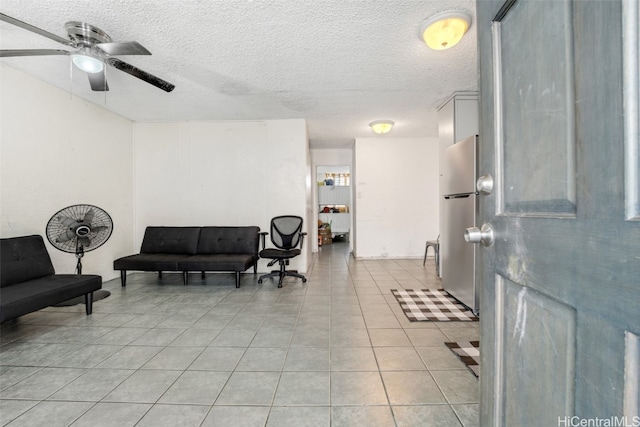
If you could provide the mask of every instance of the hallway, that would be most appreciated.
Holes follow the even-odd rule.
[[[423,268],[422,259],[400,260],[355,260],[348,254],[348,242],[322,246],[304,283],[288,277],[280,290],[271,279],[259,286],[253,274],[243,274],[241,289],[235,289],[232,274],[190,275],[189,286],[183,286],[180,274],[130,273],[124,290],[116,279],[102,285],[113,294],[94,304],[94,314],[86,318],[83,305],[46,309],[2,325],[0,364],[0,418],[2,425],[55,426],[335,426],[464,426],[477,426],[478,381],[443,342],[478,339],[478,322],[409,322],[389,290],[396,288],[440,288],[432,257]]]

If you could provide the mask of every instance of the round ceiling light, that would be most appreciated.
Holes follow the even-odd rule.
[[[429,48],[436,50],[442,50],[447,49],[457,44],[462,38],[471,25],[471,17],[466,13],[459,11],[447,11],[435,15],[428,19],[421,28],[420,36]]]
[[[100,60],[91,56],[86,55],[82,54],[75,54],[71,56],[73,64],[80,69],[88,73],[95,73],[102,72],[104,68],[104,63]]]
[[[381,135],[384,134],[388,133],[392,128],[394,124],[394,122],[390,120],[377,120],[369,123],[369,125],[373,131],[374,132]]]

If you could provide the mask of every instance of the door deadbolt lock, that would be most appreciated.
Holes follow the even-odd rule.
[[[476,188],[479,193],[487,195],[492,193],[494,186],[494,182],[493,177],[489,174],[481,176],[477,179]]]
[[[495,239],[494,235],[494,231],[493,227],[489,224],[485,222],[480,229],[476,227],[467,228],[465,231],[464,236],[465,241],[469,243],[480,243],[487,248],[493,244]]]

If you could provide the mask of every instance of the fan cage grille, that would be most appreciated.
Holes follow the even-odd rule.
[[[97,206],[84,204],[68,206],[59,211],[51,217],[46,227],[46,236],[50,243],[56,248],[62,251],[72,253],[76,253],[80,243],[84,252],[90,251],[96,249],[106,242],[112,233],[113,229],[113,221],[107,212]],[[79,241],[77,237],[69,238],[67,233],[83,225],[88,225],[90,230],[86,236]],[[87,214],[91,215],[93,212],[93,216],[89,222],[85,221]],[[70,219],[76,220],[73,224],[68,224]]]

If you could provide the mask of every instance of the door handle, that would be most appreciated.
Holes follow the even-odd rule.
[[[493,227],[489,224],[485,222],[480,229],[476,227],[467,228],[465,231],[464,236],[465,241],[469,243],[480,243],[486,247],[491,246],[495,240]]]
[[[479,193],[487,195],[493,191],[494,186],[494,182],[493,177],[489,174],[481,176],[477,179],[476,188]]]

